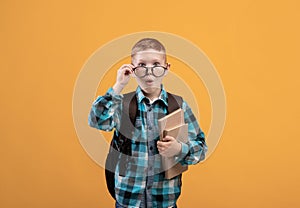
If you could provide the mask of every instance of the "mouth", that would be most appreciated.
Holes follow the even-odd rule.
[[[148,85],[153,85],[154,81],[152,80],[147,80],[144,82]]]

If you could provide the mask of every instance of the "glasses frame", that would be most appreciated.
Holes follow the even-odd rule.
[[[168,70],[168,67],[160,66],[162,65],[158,65],[156,66],[149,67],[145,66],[137,66],[133,68],[132,69],[137,77],[142,78],[148,75],[149,73],[149,69],[151,69],[151,74],[155,77],[162,77],[165,73],[166,70]],[[162,75],[158,76],[157,76],[153,73],[153,69],[156,67],[162,67],[164,69],[164,73]],[[142,67],[146,69],[146,72],[144,76],[138,76],[135,71],[135,69],[139,68],[137,67]]]

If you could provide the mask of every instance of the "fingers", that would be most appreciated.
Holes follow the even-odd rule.
[[[130,64],[123,64],[119,69],[117,73],[117,83],[121,86],[122,90],[124,86],[128,83],[130,79],[130,76],[133,72],[133,68],[132,70],[133,66]]]
[[[168,142],[175,141],[175,138],[171,136],[166,136],[163,138],[163,142]]]
[[[157,147],[159,151],[161,150],[162,151],[168,148],[171,144],[171,142],[169,141],[158,141],[157,143]]]
[[[166,146],[165,142],[162,141],[158,141],[157,144],[158,150],[160,148],[164,148]]]
[[[165,144],[161,145],[158,145],[158,148],[157,146],[159,154],[163,155],[161,156],[166,156],[168,151],[169,146],[167,145],[169,144]],[[167,143],[165,142],[160,142],[163,143]]]
[[[177,142],[175,138],[170,136],[167,136],[162,139],[164,140],[159,140],[157,143],[157,147],[160,154],[164,156],[168,156],[173,155],[173,150],[171,149],[175,149],[172,147],[174,147],[174,143]]]
[[[161,140],[158,141],[157,144],[158,149],[160,147],[165,147],[163,148],[168,147],[170,146],[172,142],[176,141],[174,137],[168,136],[165,137]]]
[[[123,64],[119,70],[122,74],[127,75],[129,75],[133,73],[133,68],[132,70],[133,66],[130,64],[124,64],[124,66]]]

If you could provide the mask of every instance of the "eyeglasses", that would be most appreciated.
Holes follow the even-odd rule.
[[[160,77],[164,75],[165,74],[165,70],[167,70],[167,67],[159,66],[148,67],[144,66],[138,66],[134,68],[133,69],[133,70],[136,76],[140,78],[146,77],[145,76],[150,73],[147,72],[151,69],[151,74],[156,77]]]

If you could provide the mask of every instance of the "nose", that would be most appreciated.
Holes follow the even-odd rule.
[[[145,67],[147,68],[146,75],[153,75],[152,68],[153,67]]]

